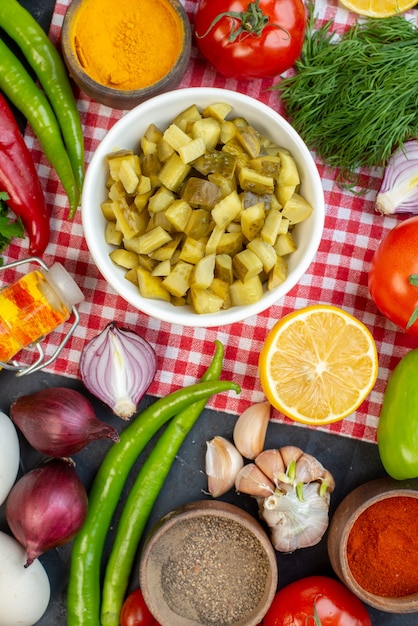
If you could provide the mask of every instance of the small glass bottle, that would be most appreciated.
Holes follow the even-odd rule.
[[[22,349],[37,343],[70,318],[73,306],[83,301],[84,296],[72,278],[60,263],[55,263],[49,270],[37,269],[28,273],[15,282],[0,290],[0,361],[5,364],[12,359]]]

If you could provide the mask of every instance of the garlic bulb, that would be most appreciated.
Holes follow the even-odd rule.
[[[271,406],[267,401],[249,406],[239,417],[234,427],[233,436],[234,444],[244,458],[252,460],[263,450],[267,428],[270,418]]]
[[[215,436],[212,440],[207,442],[207,447],[205,459],[205,469],[208,479],[208,493],[215,498],[220,496],[227,492],[234,486],[236,476],[241,468],[243,467],[244,461],[241,455],[232,443],[225,438],[220,436]]]
[[[266,522],[270,529],[273,546],[280,552],[292,552],[297,549],[314,545],[320,541],[329,524],[329,513],[330,495],[335,485],[333,477],[316,458],[303,452],[300,448],[293,446],[285,446],[279,449],[265,450],[255,458],[255,462],[245,465],[238,474],[235,484],[237,490],[252,495],[258,501],[260,517]]]
[[[287,553],[293,552],[297,549],[316,545],[322,538],[329,524],[329,510],[330,496],[329,491],[320,496],[319,483],[310,483],[303,488],[303,500],[300,500],[295,488],[285,494],[276,493],[266,498],[259,500],[259,516],[269,525],[273,545],[277,551]]]

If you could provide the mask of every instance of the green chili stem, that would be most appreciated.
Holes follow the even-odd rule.
[[[120,613],[138,546],[151,511],[168,475],[175,459],[185,439],[206,405],[206,399],[191,405],[174,417],[156,443],[141,469],[127,499],[120,518],[116,535],[104,577],[101,617],[101,626],[120,626]],[[201,382],[218,379],[221,373],[223,356],[223,345],[216,341],[216,352],[211,364],[203,376]]]
[[[84,138],[80,118],[70,82],[64,64],[58,51],[52,43],[45,32],[28,11],[16,0],[3,0],[0,4],[0,26],[17,44],[35,73],[51,104],[60,126],[66,149],[68,153],[78,188],[81,192],[84,177]]]
[[[168,420],[193,403],[199,401],[207,401],[210,396],[223,391],[233,390],[239,393],[241,388],[233,382],[219,380],[199,383],[176,391],[164,398],[160,398],[135,418],[120,435],[120,441],[109,449],[95,477],[89,496],[89,509],[85,524],[74,540],[71,559],[69,583],[67,595],[68,601],[67,626],[99,626],[101,562],[105,540],[120,496],[129,473],[137,458],[149,441]]]
[[[46,96],[37,86],[21,63],[4,42],[0,38],[0,87],[13,104],[19,109],[32,127],[40,142],[47,158],[56,171],[68,196],[70,205],[70,211],[74,212],[77,208],[79,203],[79,192],[70,161],[61,136],[61,131],[55,115]]]

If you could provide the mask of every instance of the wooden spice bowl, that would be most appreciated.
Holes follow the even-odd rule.
[[[350,492],[337,508],[330,522],[328,533],[328,552],[331,564],[336,574],[347,587],[365,603],[381,611],[391,613],[410,613],[418,611],[418,569],[416,565],[416,551],[414,546],[418,540],[417,526],[418,522],[418,481],[397,481],[390,478],[383,478],[367,482]]]
[[[103,8],[100,4],[104,0],[72,0],[64,16],[61,41],[62,53],[70,76],[82,91],[95,101],[116,109],[129,110],[148,99],[176,88],[181,81],[188,67],[191,51],[191,26],[186,12],[180,0],[158,0],[151,3],[147,0],[142,0],[144,10],[135,8],[135,2],[106,0],[111,7]],[[167,13],[167,25],[159,24],[159,17],[152,15],[158,8]],[[92,15],[94,3],[103,14]],[[81,42],[80,23],[85,25]],[[139,87],[131,87],[135,80],[139,81]],[[154,19],[155,25],[149,30],[148,26]],[[152,58],[151,50],[157,56]]]
[[[269,538],[259,523],[248,513],[236,506],[219,501],[208,500],[192,502],[176,509],[161,519],[147,539],[140,560],[140,585],[146,604],[161,626],[255,626],[260,623],[271,604],[277,589],[278,575],[276,554]]]

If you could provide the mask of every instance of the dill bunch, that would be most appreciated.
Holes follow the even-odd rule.
[[[418,29],[403,17],[399,15],[383,19],[369,18],[355,24],[338,38],[331,30],[331,20],[315,30],[314,6],[311,0],[304,44],[301,55],[295,65],[295,74],[283,79],[277,88],[294,127],[308,145],[328,165],[339,169],[339,179],[349,184],[357,179],[356,170],[360,167],[385,167],[394,149],[402,145],[404,141],[418,137]]]

